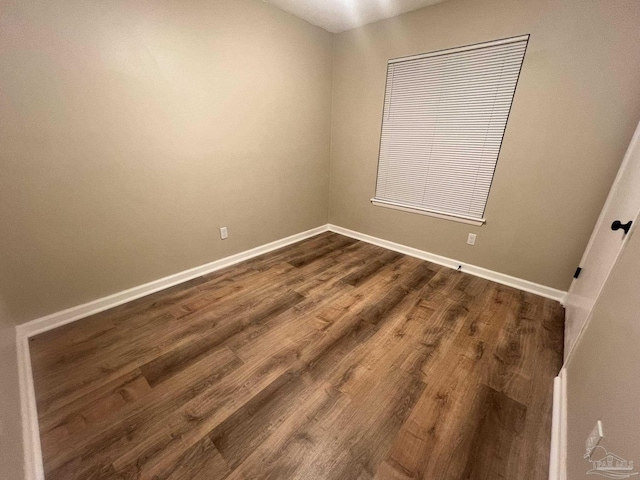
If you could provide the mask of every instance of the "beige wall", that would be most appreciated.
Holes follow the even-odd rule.
[[[14,324],[8,319],[2,298],[0,296],[0,477],[4,480],[17,480],[23,478],[23,461],[21,419],[17,367],[16,344],[16,336]]]
[[[258,0],[224,0],[150,1],[0,0],[0,289],[12,318],[23,322],[327,223],[328,204],[332,50],[332,35]],[[218,227],[229,227],[229,240],[220,241]]]
[[[608,451],[634,462],[637,471],[640,465],[640,381],[638,371],[640,363],[640,233],[636,229],[618,260],[594,308],[593,316],[567,364],[567,422],[568,426],[567,459],[569,480],[585,479],[595,477],[586,473],[592,466],[583,456],[585,452],[585,440],[599,419],[603,422],[604,439],[601,444]],[[603,451],[599,449],[592,458],[599,459],[603,457]]]
[[[331,223],[559,289],[567,289],[640,115],[640,54],[640,1],[540,0],[451,0],[429,8],[336,35],[334,51],[330,216]],[[528,33],[531,37],[486,211],[487,225],[478,227],[372,206],[370,200],[374,195],[387,59]],[[468,232],[478,233],[477,246],[466,246]]]
[[[639,1],[453,0],[335,36],[332,73],[332,35],[257,0],[126,2],[0,1],[0,51],[2,55],[0,102],[0,284],[10,315],[20,323],[326,223],[332,223],[560,289],[566,290],[640,114]],[[387,59],[524,33],[532,35],[486,213],[487,225],[476,227],[372,206]],[[465,245],[467,232],[479,233],[476,247]],[[230,239],[219,241],[218,226],[229,226]]]

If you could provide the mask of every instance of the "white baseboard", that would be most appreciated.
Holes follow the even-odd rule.
[[[181,272],[126,290],[25,323],[16,327],[24,446],[25,456],[25,479],[30,480],[44,480],[38,420],[28,342],[31,337],[86,317],[221,269],[306,239],[326,231],[330,231],[431,262],[456,269],[461,266],[462,270],[470,274],[562,302],[567,293],[555,289],[434,254],[354,231],[334,225],[328,224],[294,235],[200,266]]]
[[[328,230],[328,226],[324,225],[234,255],[120,292],[25,323],[16,327],[16,331],[22,419],[25,475],[25,480],[44,480],[44,473],[39,432],[39,424],[35,396],[29,347],[29,338],[39,334],[153,293],[272,251],[314,236]]]
[[[563,304],[566,296],[566,292],[529,281],[476,266],[407,246],[330,224],[327,228],[331,231],[388,249],[434,263],[455,269],[461,267],[461,270],[472,275],[476,276],[521,290],[555,300]]]
[[[541,296],[563,302],[566,292],[445,257],[334,225],[328,224],[297,234],[227,257],[138,286],[77,306],[42,317],[18,326],[17,333],[19,338],[34,336],[47,331],[142,297],[182,283],[300,241],[326,231],[330,231],[431,262],[455,269],[460,268],[464,272]]]
[[[567,417],[566,370],[563,368],[554,380],[553,401],[552,424],[549,472],[549,480],[566,480],[567,476],[566,469],[567,435]]]
[[[39,427],[31,363],[28,341],[29,343],[29,338],[19,334],[16,328],[18,367],[21,407],[21,415],[23,438],[24,464],[24,474],[25,480],[44,480],[44,473],[39,432]]]
[[[77,306],[45,316],[18,326],[18,335],[30,337],[128,302],[185,282],[278,249],[327,231],[329,226],[324,225],[319,227],[297,234],[236,254],[196,267],[126,290]]]

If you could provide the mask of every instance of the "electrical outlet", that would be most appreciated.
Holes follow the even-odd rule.
[[[222,240],[227,239],[228,235],[227,227],[221,227],[220,230],[220,236]]]
[[[477,236],[477,234],[471,233],[468,234],[467,244],[470,245],[475,245]]]
[[[591,454],[596,447],[600,442],[604,436],[603,434],[602,421],[598,420],[594,428],[586,439],[585,444],[586,451],[585,458],[590,458]]]

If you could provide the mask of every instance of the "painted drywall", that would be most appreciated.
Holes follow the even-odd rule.
[[[595,478],[586,474],[593,466],[585,457],[585,441],[599,419],[603,422],[604,438],[600,445],[607,451],[635,463],[634,472],[638,472],[640,465],[640,427],[637,422],[640,417],[640,377],[637,372],[640,361],[640,281],[640,234],[636,229],[613,269],[594,308],[592,317],[567,364],[567,471],[569,480]],[[597,449],[590,458],[597,461],[606,456],[603,449]]]
[[[508,0],[453,0],[337,35],[334,44],[330,219],[333,224],[566,291],[640,116],[640,54],[640,5],[639,1],[547,0],[526,1]],[[395,58],[523,34],[531,36],[486,210],[487,224],[479,227],[373,206],[369,200],[374,196],[387,60]],[[468,232],[478,234],[476,246],[466,246]]]
[[[16,480],[24,478],[23,471],[22,432],[16,348],[16,336],[15,327],[8,317],[2,298],[0,296],[0,467],[1,471],[0,476],[5,480]]]
[[[0,223],[0,292],[6,297],[8,313],[19,323],[181,271],[327,222],[555,288],[566,290],[640,114],[640,59],[636,47],[640,39],[640,3],[634,0],[582,1],[453,0],[334,36],[259,0],[120,2],[60,2],[0,0]],[[387,59],[525,33],[532,35],[486,214],[487,225],[476,227],[372,206]],[[468,231],[479,234],[475,247],[465,245]],[[217,228],[228,226],[230,238],[221,242]]]
[[[260,0],[107,1],[35,0],[24,2],[0,0],[0,264],[0,291],[6,299],[8,314],[19,323],[126,289],[327,223],[328,207],[332,50],[332,35]],[[230,238],[221,242],[218,228],[227,225]]]

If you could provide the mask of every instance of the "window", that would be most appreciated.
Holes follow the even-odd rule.
[[[484,224],[484,212],[529,36],[517,37],[420,55],[389,60],[388,66],[376,189],[372,204],[462,221],[477,225]]]

